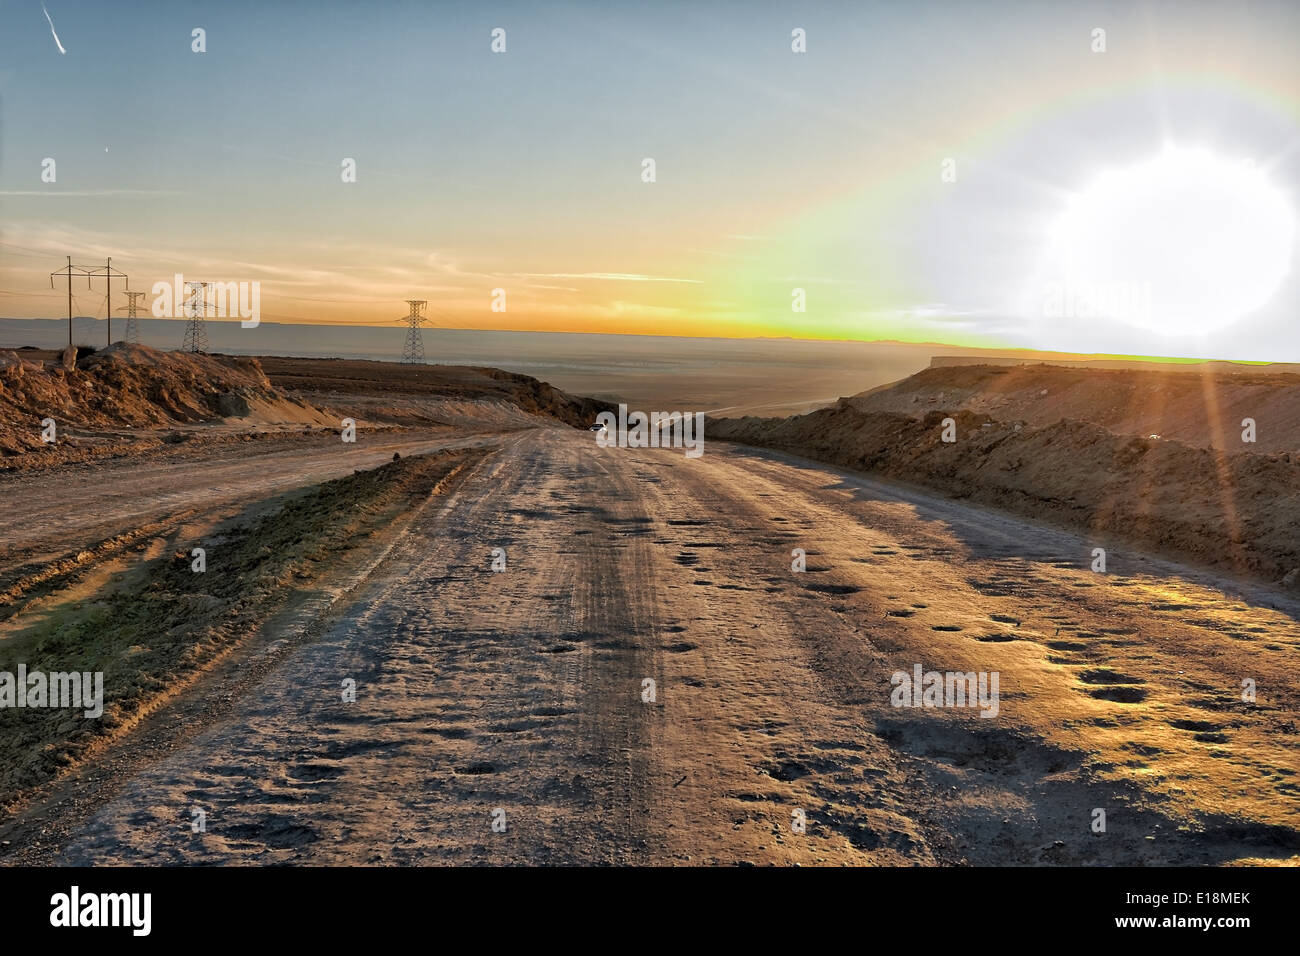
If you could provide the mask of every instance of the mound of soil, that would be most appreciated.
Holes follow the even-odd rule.
[[[49,447],[42,440],[41,420],[53,418],[60,434],[65,429],[159,428],[234,416],[269,421],[321,424],[338,424],[317,409],[284,395],[269,382],[256,359],[160,351],[145,346],[117,343],[78,361],[74,367],[38,364],[21,359],[16,352],[0,353],[0,456],[20,455]]]
[[[524,413],[522,424],[527,423],[527,416],[547,418],[576,427],[590,426],[599,412],[616,409],[610,403],[567,393],[533,377],[489,367],[409,364],[345,359],[319,359],[265,356],[260,360],[273,384],[338,408],[363,407],[369,419],[417,426],[432,420],[453,421],[461,416],[455,404],[473,403],[481,407],[507,405]]]
[[[1300,453],[1235,453],[1118,433],[1093,422],[1065,418],[1038,427],[1021,421],[999,421],[982,412],[933,410],[919,416],[865,409],[861,399],[841,399],[836,405],[802,416],[780,419],[741,418],[709,420],[708,437],[781,450],[829,463],[920,485],[1072,529],[1104,535],[1148,550],[1290,586],[1300,578],[1300,541],[1293,532],[1300,517]],[[956,442],[943,442],[943,419],[951,416],[956,424]]]
[[[932,410],[967,411],[1041,427],[1069,418],[1099,425],[1114,433],[1147,437],[1154,434],[1191,445],[1257,453],[1300,450],[1300,375],[1263,367],[1225,367],[1222,362],[1203,365],[1112,369],[1067,367],[1043,364],[1000,365],[980,364],[933,366],[896,383],[856,395],[849,402],[867,412],[890,412],[920,418]],[[1242,441],[1243,419],[1256,422],[1256,442],[1248,445]]]

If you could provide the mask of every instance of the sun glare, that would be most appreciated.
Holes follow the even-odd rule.
[[[1097,315],[1120,319],[1145,328],[1170,334],[1204,332],[1225,326],[1267,303],[1286,275],[1296,229],[1295,216],[1286,196],[1249,163],[1224,159],[1206,151],[1170,148],[1143,164],[1100,176],[1074,198],[1052,230],[1054,253],[1076,316]]]

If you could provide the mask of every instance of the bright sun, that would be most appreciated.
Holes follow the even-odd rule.
[[[1296,228],[1295,218],[1285,195],[1247,163],[1225,160],[1202,150],[1168,149],[1146,163],[1099,177],[1074,199],[1051,231],[1055,256],[1074,306],[1065,316],[1105,315],[1165,333],[1198,333],[1221,327],[1260,307],[1273,295],[1287,272]]]

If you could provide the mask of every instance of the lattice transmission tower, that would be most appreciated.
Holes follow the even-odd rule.
[[[124,294],[128,297],[128,304],[120,309],[127,312],[125,333],[122,341],[137,345],[141,344],[138,323],[139,300],[145,296],[146,292],[126,290]]]
[[[401,361],[410,364],[424,364],[425,360],[424,345],[420,326],[427,321],[424,311],[428,300],[406,300],[410,309],[410,313],[401,319],[408,325]]]
[[[206,353],[209,348],[204,321],[207,310],[206,291],[209,282],[186,281],[187,293],[186,309],[187,323],[182,346],[182,351]]]

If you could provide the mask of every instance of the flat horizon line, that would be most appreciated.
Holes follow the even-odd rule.
[[[695,336],[660,333],[575,331],[567,330],[449,328],[437,326],[424,326],[425,331],[474,332],[552,335],[613,336],[701,341],[742,342],[803,342],[813,344],[883,345],[958,350],[963,353],[989,353],[988,358],[1021,356],[1051,358],[1069,361],[1105,361],[1195,364],[1215,363],[1259,367],[1300,364],[1296,362],[1114,353],[1083,353],[1018,346],[975,346],[933,341],[912,341],[888,339],[805,338],[790,336]],[[388,329],[400,325],[375,325],[344,323],[314,323],[265,321],[258,324],[286,328],[365,328]],[[65,317],[0,317],[0,321],[65,323],[69,320]],[[144,320],[181,322],[185,319],[141,316]],[[948,357],[972,357],[964,354],[931,354],[930,360]],[[92,316],[74,316],[73,321],[106,321]],[[205,321],[233,324],[239,319],[219,318]],[[0,350],[17,350],[39,346],[0,346]],[[62,345],[49,347],[57,351]],[[124,316],[115,320],[124,323]]]

